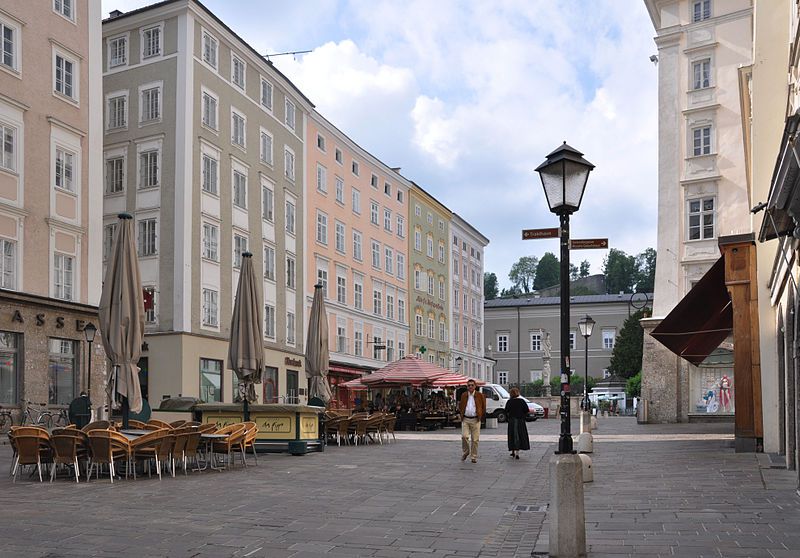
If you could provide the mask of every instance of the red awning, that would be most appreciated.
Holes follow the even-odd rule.
[[[430,385],[434,387],[446,387],[466,385],[469,380],[472,379],[478,385],[483,385],[486,383],[479,380],[470,378],[461,374],[455,373],[450,373],[437,378]]]
[[[361,369],[348,367],[340,365],[330,364],[329,367],[329,371],[338,374],[342,374],[351,376],[355,377],[359,377],[363,375],[365,371]]]
[[[342,387],[354,391],[364,391],[370,389],[361,382],[361,378],[357,378],[352,380],[338,384],[338,387]]]
[[[435,379],[453,373],[449,370],[411,355],[391,363],[369,375],[362,377],[361,381],[372,388],[380,384],[401,384],[418,386],[431,384]]]
[[[733,317],[732,304],[725,283],[725,257],[721,257],[652,332],[652,336],[673,352],[693,364],[698,365],[725,340],[732,331],[733,325]]]

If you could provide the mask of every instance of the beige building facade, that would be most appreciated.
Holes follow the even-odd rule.
[[[200,3],[190,0],[173,0],[123,14],[115,11],[103,24],[104,154],[104,239],[111,240],[118,212],[133,214],[146,308],[146,346],[140,365],[148,399],[154,408],[163,397],[182,395],[209,401],[233,402],[237,389],[233,372],[227,368],[227,340],[242,254],[249,251],[263,278],[265,373],[259,400],[264,402],[305,401],[303,305],[304,251],[305,128],[311,104],[282,74]]]
[[[101,256],[102,170],[100,164],[102,146],[100,37],[101,23],[100,3],[83,0],[40,1],[9,0],[0,6],[0,25],[3,39],[0,56],[0,127],[2,151],[0,158],[0,382],[0,406],[19,407],[26,399],[61,407],[87,388],[86,367],[88,356],[82,327],[91,320],[95,325],[102,278]],[[92,385],[101,386],[104,368],[101,348],[97,348]]]

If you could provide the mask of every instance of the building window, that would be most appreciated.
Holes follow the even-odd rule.
[[[702,59],[704,60],[697,61],[692,64],[693,82],[693,89],[701,89],[710,87],[710,67],[711,63],[710,59]]]
[[[70,256],[56,253],[54,256],[54,298],[70,301],[73,300],[74,270],[74,258]]]
[[[218,63],[218,41],[210,34],[204,31],[202,38],[202,42],[203,60],[215,69],[217,69]]]
[[[392,362],[394,359],[394,340],[390,339],[386,339],[386,358],[387,362]]]
[[[428,279],[428,294],[433,296],[434,292],[434,283],[435,281],[433,276],[429,274]]]
[[[275,326],[276,322],[275,313],[275,307],[267,303],[265,306],[264,318],[265,316],[265,330],[264,328],[265,337],[269,339],[275,339]]]
[[[688,239],[693,240],[710,239],[715,237],[715,223],[714,198],[704,198],[702,199],[689,200],[688,205]]]
[[[157,254],[157,248],[156,227],[157,223],[155,218],[150,218],[148,219],[143,219],[138,222],[138,233],[137,237],[138,255],[142,257],[152,256]]]
[[[428,225],[432,226],[433,224],[433,217],[432,213],[428,212],[427,215],[427,221]]]
[[[705,126],[703,127],[692,129],[693,137],[693,155],[696,156],[707,155],[711,153],[711,126]]]
[[[142,30],[142,59],[160,55],[161,53],[161,25],[152,27]]]
[[[325,152],[326,150],[326,142],[325,137],[318,133],[317,136],[317,146],[321,151]]]
[[[346,330],[345,326],[337,323],[336,346],[336,351],[340,353],[346,353],[347,349],[347,345]]]
[[[153,87],[142,90],[140,107],[141,113],[141,122],[146,122],[158,120],[161,116],[160,109],[160,99],[161,87]]]
[[[405,342],[399,340],[398,345],[398,359],[403,359],[406,355],[406,346]]]
[[[379,269],[381,268],[380,257],[380,243],[373,240],[371,244],[372,264],[373,268]]]
[[[286,284],[287,288],[296,289],[296,262],[294,257],[287,255],[286,260]]]
[[[444,321],[440,321],[439,324],[439,340],[442,341],[446,341],[446,325]]]
[[[421,251],[421,231],[419,230],[415,230],[414,237],[414,247],[416,251]]]
[[[711,18],[711,0],[698,0],[693,2],[692,15],[692,21],[697,22],[705,20]]]
[[[376,315],[382,315],[382,295],[381,291],[377,290],[373,290],[373,313]]]
[[[439,282],[439,287],[438,291],[439,297],[441,300],[445,300],[445,284],[444,280],[440,279]]]
[[[317,164],[317,190],[323,193],[327,193],[327,170],[323,165]]]
[[[55,54],[55,83],[54,88],[56,92],[76,101],[77,95],[75,89],[75,77],[76,63],[60,54]]]
[[[390,196],[391,196],[391,184],[387,182],[385,182],[384,185],[384,191],[385,195]]]
[[[216,97],[207,92],[203,92],[202,97],[202,124],[214,130],[218,129],[217,124],[218,106],[218,102]]]
[[[397,236],[401,238],[405,237],[404,223],[404,219],[401,215],[397,215]]]
[[[55,11],[64,17],[70,20],[74,20],[73,4],[73,0],[54,0],[54,11]]]
[[[2,57],[0,61],[3,65],[17,72],[18,64],[17,52],[18,50],[18,28],[10,25],[4,21],[0,21],[0,33],[2,33]]]
[[[231,140],[232,144],[236,145],[242,148],[245,148],[245,126],[246,124],[244,116],[236,112],[232,112],[232,133]]]
[[[260,136],[260,158],[261,162],[271,166],[273,165],[273,140],[271,135],[265,131],[261,131]]]
[[[363,309],[363,284],[356,282],[354,284],[354,307],[359,310]]]
[[[142,189],[159,187],[159,150],[148,150],[139,154],[140,170],[140,175],[139,188]]]
[[[429,317],[428,320],[428,331],[427,331],[429,339],[435,339],[435,324],[434,319]]]
[[[384,260],[385,270],[387,274],[393,274],[394,256],[393,249],[389,247],[385,247]]]
[[[284,154],[284,165],[285,177],[291,181],[295,181],[295,156],[293,151],[292,151],[286,146]]]
[[[274,281],[276,276],[276,270],[275,249],[270,246],[264,246],[264,277],[269,280]]]
[[[345,276],[337,275],[337,302],[342,304],[346,304],[346,280]]]
[[[127,95],[119,95],[108,98],[108,104],[107,125],[109,130],[124,128],[127,126]]]
[[[384,209],[384,229],[389,232],[391,232],[392,228],[392,217],[391,210],[389,209]]]
[[[343,197],[344,199],[344,184],[342,179],[338,177],[335,177],[335,197],[337,203],[344,205]]]
[[[0,239],[0,288],[12,290],[16,289],[16,242],[9,239]],[[0,390],[0,397],[3,395]]]
[[[344,164],[343,163],[343,154],[340,148],[335,148],[335,161],[340,165]]]
[[[394,296],[387,294],[386,297],[386,318],[393,320],[394,318]]]
[[[103,239],[103,262],[107,261],[111,254],[113,247],[115,231],[116,231],[116,223],[112,223],[104,226]]]
[[[530,336],[531,349],[529,350],[536,352],[541,351],[541,333],[535,332],[537,333],[531,333]]]
[[[322,244],[327,245],[328,240],[327,233],[328,219],[327,215],[323,213],[318,211],[317,213],[316,234],[316,241]]]
[[[361,233],[357,231],[353,231],[353,255],[354,259],[358,261],[362,261],[362,237]]]
[[[454,287],[454,291],[453,304],[454,309],[458,309],[459,307],[459,291],[458,287]]]
[[[399,298],[398,301],[397,308],[398,306],[398,321],[402,323],[405,323],[405,301],[403,298]]]
[[[53,338],[48,339],[49,352],[48,375],[48,403],[52,405],[69,405],[75,397],[75,388],[78,376],[76,341]]]
[[[353,160],[352,163],[352,173],[357,176],[359,176],[360,169],[359,164],[357,161]]]
[[[423,336],[423,319],[422,315],[417,314],[416,316],[415,314],[415,332],[416,336],[420,337]]]
[[[433,239],[431,235],[427,235],[427,256],[431,258],[433,258]]]
[[[615,340],[615,329],[602,329],[603,344],[603,348],[609,350],[614,348]]]
[[[335,248],[338,252],[343,253],[345,252],[345,224],[336,221],[335,226]]]
[[[497,372],[498,376],[498,382],[501,384],[507,384],[508,382],[508,371],[499,371]]]
[[[217,184],[218,176],[218,160],[207,154],[202,154],[202,188],[204,191],[214,195],[218,194]]]
[[[200,400],[205,403],[222,402],[222,371],[223,361],[211,359],[200,358]]]
[[[415,216],[417,217],[421,217],[421,208],[419,204],[415,204]]]
[[[127,37],[123,36],[108,40],[108,49],[109,67],[112,68],[127,64]]]
[[[375,225],[379,225],[379,207],[377,202],[372,201],[370,205],[370,222]]]
[[[247,237],[242,236],[234,233],[234,253],[233,264],[236,269],[241,268],[242,260],[242,254],[248,251],[247,247],[248,241]]]
[[[125,169],[125,158],[120,156],[121,157],[112,157],[107,159],[105,171],[106,171],[105,181],[106,185],[106,193],[109,194],[121,193],[124,189],[124,183],[125,179],[124,175]]]
[[[357,189],[353,188],[352,191],[352,209],[355,214],[360,214],[360,193]]]
[[[273,88],[272,84],[268,81],[262,78],[261,81],[261,104],[266,108],[271,111],[273,106]]]
[[[569,334],[569,336],[570,350],[574,350],[577,349],[577,333],[575,330],[571,330]]]
[[[16,167],[16,129],[0,122],[0,132],[2,135],[2,158],[0,158],[0,166],[6,170],[15,171]]]
[[[285,207],[285,228],[288,233],[295,234],[295,204],[291,201],[287,200]]]
[[[397,201],[402,204],[404,202],[404,198],[403,191],[402,191],[398,189],[397,192]]]
[[[143,288],[143,293],[145,316],[145,322],[148,324],[153,324],[157,323],[156,304],[156,294],[155,287],[149,286]]]
[[[242,209],[247,209],[247,177],[242,173],[238,171],[233,171],[233,205]]]
[[[62,148],[56,148],[55,175],[55,187],[72,192],[75,192],[74,179],[74,154]]]
[[[216,290],[208,289],[203,289],[203,325],[213,327],[218,327],[218,293]]]
[[[18,369],[19,363],[18,354],[19,354],[21,334],[0,331],[0,404],[13,405],[18,404]]]
[[[203,223],[203,257],[216,262],[218,261],[218,242],[219,228],[215,225],[208,223]]]
[[[354,330],[354,356],[363,356],[363,332],[359,330]]]
[[[272,189],[266,186],[262,186],[262,219],[270,222],[274,222],[274,195]]]
[[[245,83],[246,67],[244,61],[243,61],[233,54],[231,68],[232,66],[232,72],[231,79],[232,83],[241,89],[245,89]]]
[[[295,345],[295,316],[294,312],[288,311],[287,314],[287,344],[291,345]]]
[[[497,334],[497,352],[508,352],[509,348],[509,338],[508,334]]]
[[[317,284],[321,285],[321,288],[324,298],[327,299],[328,291],[328,272],[326,268],[317,268]]]
[[[397,277],[402,280],[405,279],[405,258],[403,254],[397,252]]]
[[[439,263],[444,264],[445,262],[445,247],[444,245],[441,241],[438,247],[438,259]]]
[[[285,101],[285,115],[284,122],[291,130],[295,130],[295,105],[287,98]]]

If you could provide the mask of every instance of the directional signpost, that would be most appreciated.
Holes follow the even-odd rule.
[[[554,228],[532,229],[526,229],[522,231],[522,239],[525,240],[535,239],[550,238],[559,238],[559,227]]]
[[[594,238],[592,239],[570,239],[570,250],[583,249],[608,249],[608,238]]]

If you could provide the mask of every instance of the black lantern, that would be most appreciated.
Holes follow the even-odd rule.
[[[97,330],[96,326],[90,322],[84,326],[83,330],[86,342],[88,343],[88,355],[87,364],[88,368],[87,373],[87,397],[91,400],[91,375],[92,353],[92,346]]]
[[[590,409],[590,404],[588,394],[588,339],[592,336],[593,328],[596,322],[587,314],[580,320],[578,322],[579,329],[581,334],[585,340],[585,373],[584,394],[583,405],[584,411],[588,412]]]

